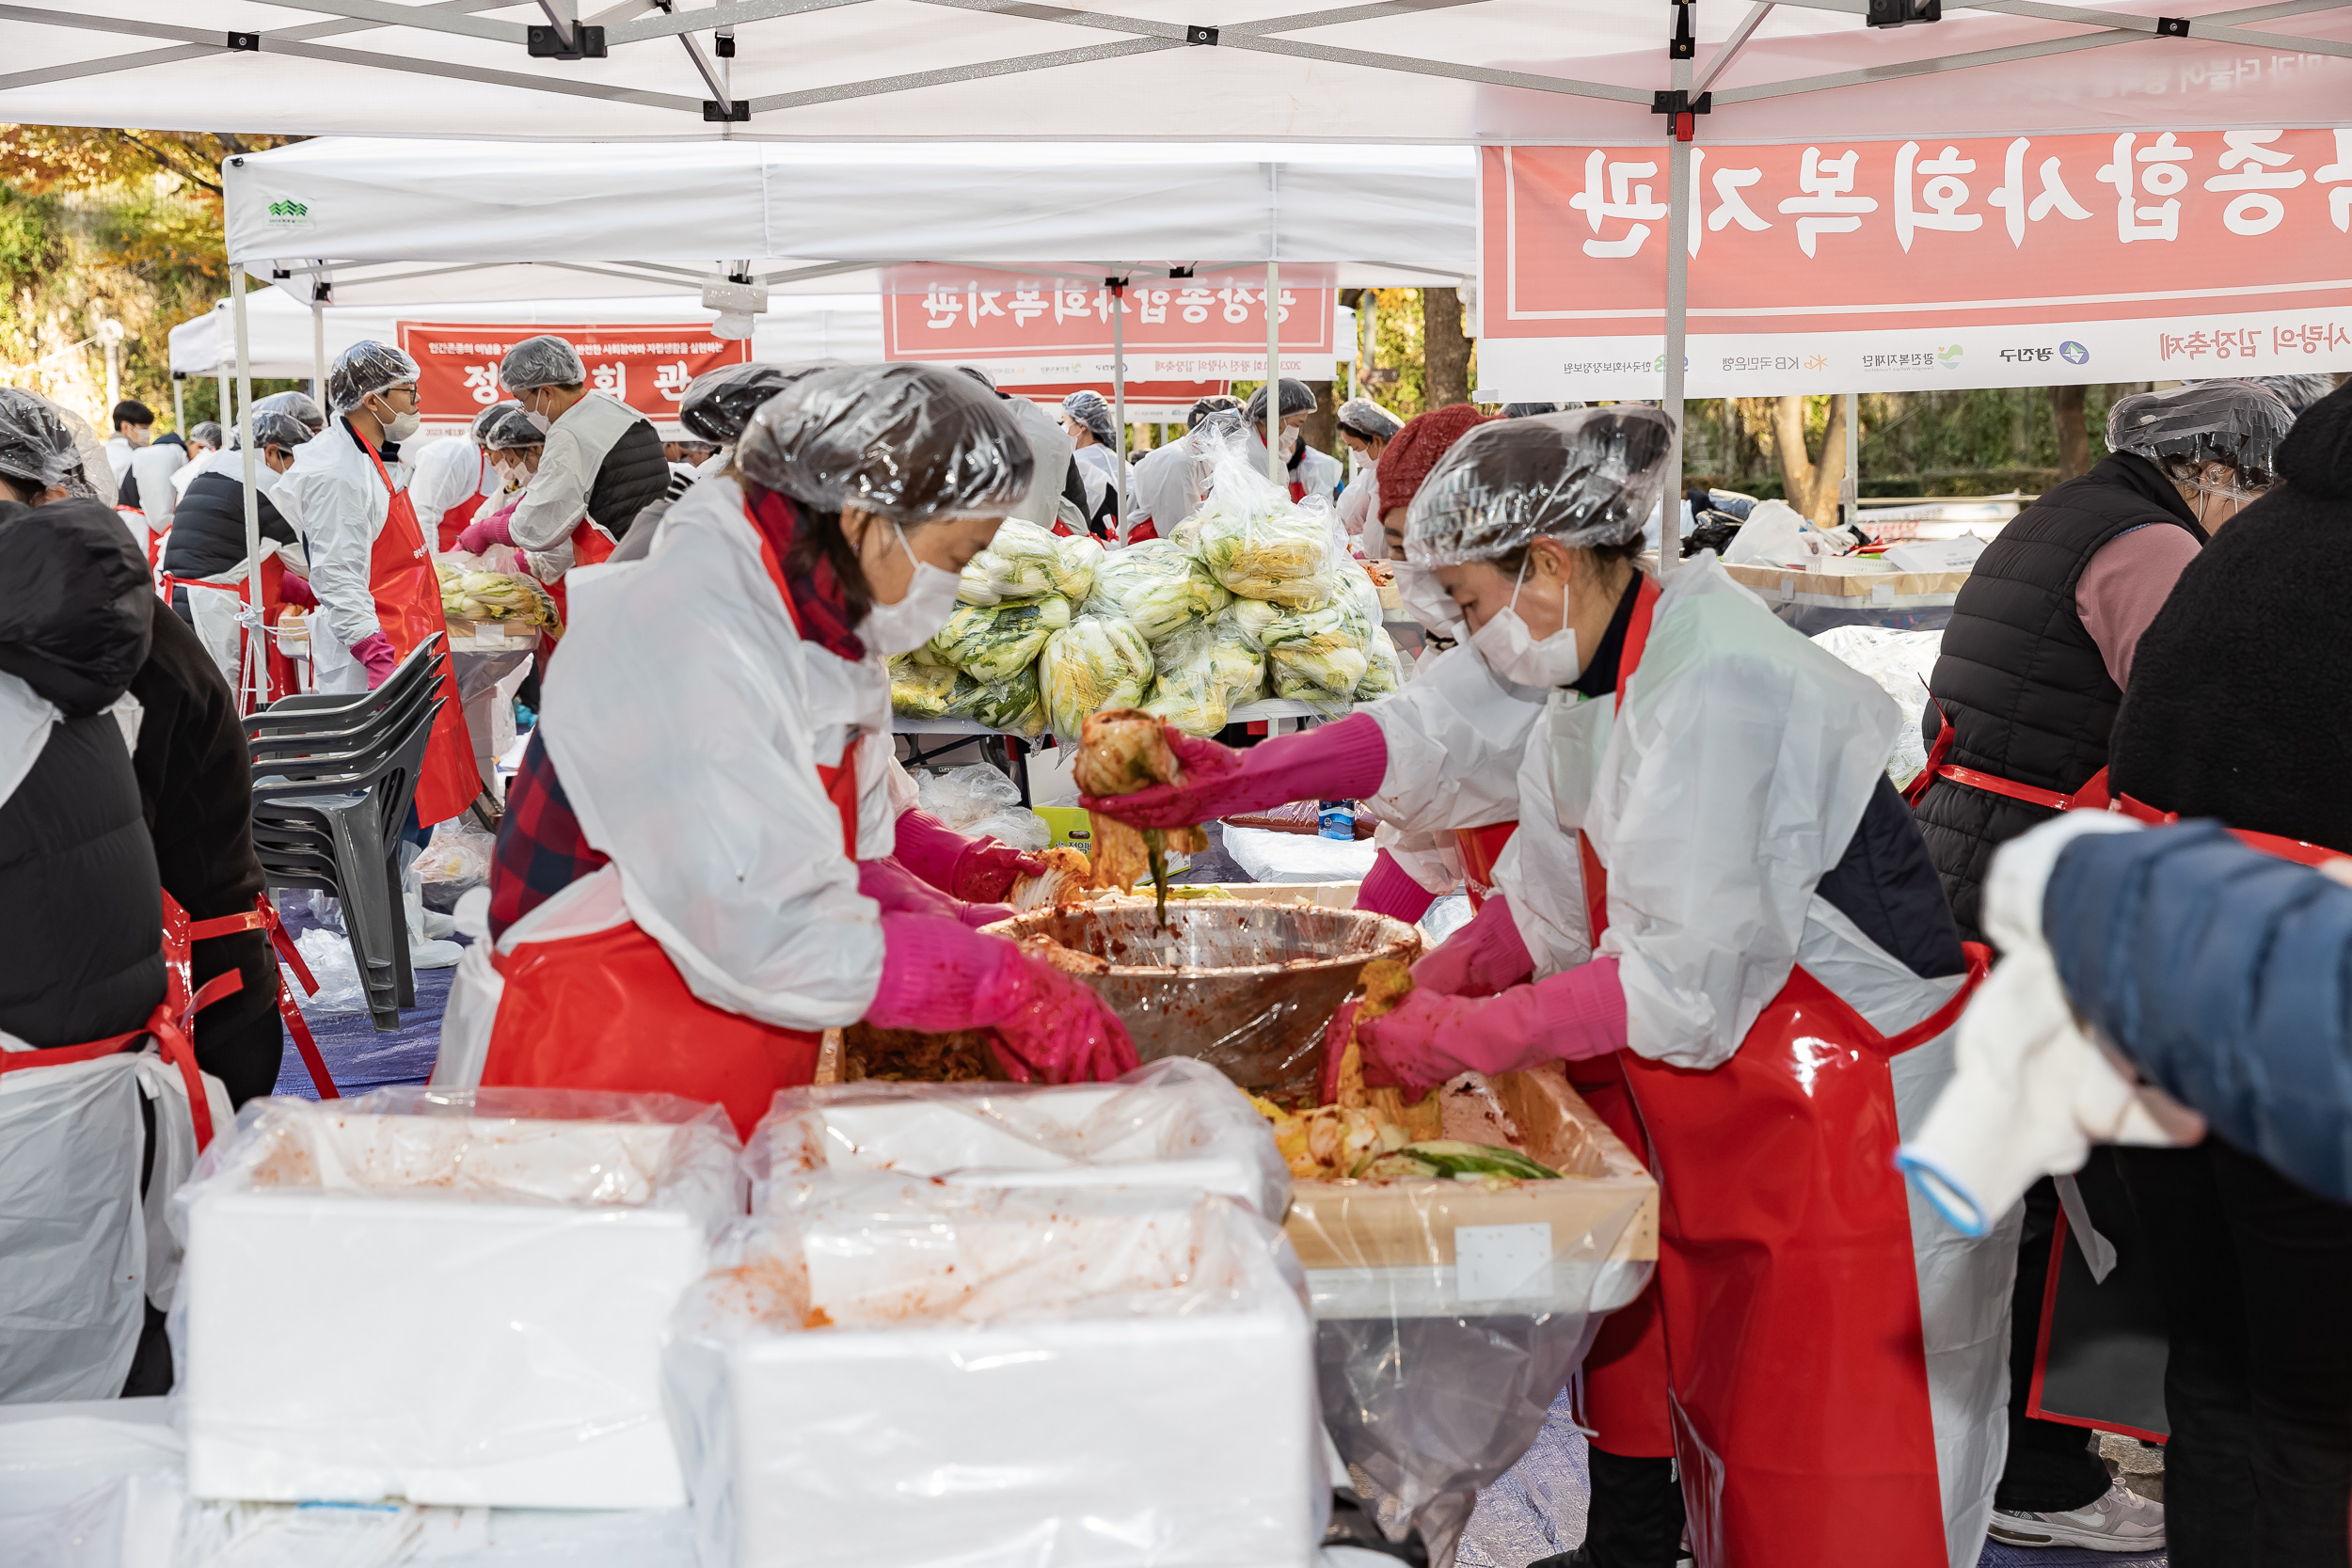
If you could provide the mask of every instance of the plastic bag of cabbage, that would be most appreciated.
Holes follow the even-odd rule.
[[[1082,614],[1048,641],[1038,670],[1047,718],[1058,737],[1074,742],[1088,718],[1102,709],[1138,706],[1152,683],[1154,668],[1151,647],[1130,622],[1101,615]]]
[[[956,717],[967,717],[989,729],[1034,739],[1044,733],[1046,719],[1038,664],[1027,664],[999,682],[978,686],[953,709]]]
[[[893,713],[909,718],[933,720],[954,716],[952,710],[977,689],[977,683],[951,666],[919,662],[910,655],[889,660]]]
[[[1263,633],[1272,687],[1276,697],[1337,707],[1350,702],[1371,668],[1370,642],[1381,634],[1377,623],[1368,618],[1354,594],[1344,594],[1316,607],[1281,615]]]
[[[1171,540],[1152,540],[1104,554],[1094,573],[1093,591],[1083,610],[1088,614],[1127,621],[1150,642],[1156,643],[1190,626],[1204,624],[1230,604],[1233,596]]]
[[[1156,673],[1153,695],[1140,706],[1187,733],[1208,736],[1226,726],[1231,707],[1262,686],[1265,660],[1256,639],[1230,625],[1231,609],[1211,624],[1190,627],[1152,646]]]
[[[958,598],[967,605],[988,606],[1056,595],[1075,602],[1082,602],[1091,588],[1094,571],[1104,553],[1101,544],[1088,537],[1062,538],[1022,519],[1006,519],[989,545],[967,563],[961,574]]]
[[[999,684],[1036,661],[1050,637],[1072,623],[1071,604],[1066,598],[1051,595],[1029,601],[1008,602],[992,606],[960,605],[929,645],[932,652],[985,685]]]
[[[1215,580],[1235,594],[1303,610],[1328,600],[1344,584],[1334,569],[1346,563],[1333,561],[1331,512],[1319,496],[1298,504],[1252,467],[1239,443],[1229,443],[1217,454],[1209,495],[1200,509],[1176,531],[1177,540],[1201,562]]]

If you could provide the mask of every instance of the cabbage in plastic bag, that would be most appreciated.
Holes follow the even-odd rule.
[[[1082,614],[1049,640],[1038,669],[1051,728],[1064,740],[1075,741],[1088,717],[1104,709],[1138,705],[1152,685],[1154,667],[1150,645],[1130,622],[1102,615]]]
[[[1288,613],[1274,623],[1264,635],[1271,683],[1277,697],[1323,705],[1345,705],[1364,679],[1370,667],[1369,646],[1378,631],[1352,594],[1343,594],[1313,609]]]
[[[1331,596],[1338,583],[1333,572],[1332,514],[1319,496],[1298,504],[1252,468],[1240,443],[1230,443],[1219,450],[1209,496],[1201,508],[1179,529],[1183,546],[1190,549],[1219,583],[1236,594],[1304,610]]]
[[[1259,648],[1238,637],[1221,635],[1227,621],[1221,615],[1216,624],[1187,629],[1153,646],[1156,673],[1154,693],[1141,707],[1189,734],[1211,736],[1225,726],[1237,693],[1254,691],[1263,680],[1264,658]]]
[[[1024,665],[1001,682],[977,686],[957,711],[959,716],[966,717],[990,729],[1035,739],[1044,732],[1046,720],[1037,665]]]
[[[1377,630],[1367,645],[1368,665],[1365,675],[1355,689],[1354,701],[1360,703],[1397,692],[1404,683],[1403,663],[1393,641],[1384,630]]]
[[[1094,574],[1093,593],[1085,605],[1085,613],[1127,621],[1150,642],[1156,643],[1191,626],[1206,623],[1232,602],[1232,594],[1171,541],[1153,540],[1104,554]]]
[[[1090,594],[1097,571],[1107,555],[1104,544],[1090,535],[1078,534],[1057,539],[1063,570],[1061,582],[1057,592],[1075,604],[1082,604]]]
[[[1263,654],[1265,635],[1285,613],[1281,607],[1262,600],[1237,599],[1217,617],[1216,625],[1219,635],[1243,646],[1255,653]]]
[[[889,660],[893,713],[903,717],[930,720],[951,717],[960,701],[967,700],[978,685],[950,666],[918,663],[912,655]]]
[[[1062,547],[1067,542],[1043,528],[1017,518],[1009,518],[1000,526],[988,547],[974,557],[962,570],[959,596],[964,604],[988,606],[1057,594],[1073,600],[1083,598],[1088,587],[1083,578],[1088,562],[1084,554],[1066,555]]]
[[[986,686],[1002,682],[1039,658],[1048,638],[1070,624],[1072,617],[1070,602],[1057,596],[992,606],[960,605],[929,645],[932,651]]]

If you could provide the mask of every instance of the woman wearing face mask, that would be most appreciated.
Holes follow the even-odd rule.
[[[415,453],[415,475],[408,488],[419,515],[420,526],[437,553],[445,554],[455,549],[458,538],[499,492],[500,484],[489,452],[483,443],[484,432],[505,412],[519,410],[516,404],[501,403],[484,409],[474,419],[467,440],[436,440],[421,446]]]
[[[294,448],[293,462],[278,479],[273,498],[300,531],[318,608],[310,620],[314,676],[320,691],[355,693],[374,689],[424,639],[447,631],[434,563],[405,491],[396,492],[379,454],[383,445],[407,439],[419,426],[418,367],[406,354],[389,345],[364,340],[342,352],[329,371],[328,398],[333,419],[320,436]],[[418,820],[427,826],[458,816],[482,791],[453,674],[444,666],[442,708],[435,721],[416,794]]]
[[[524,552],[503,548],[498,542],[541,461],[544,439],[542,432],[517,404],[500,404],[475,422],[476,439],[484,453],[493,490],[471,523],[457,536],[456,548],[461,552],[484,554],[502,570],[528,571]],[[479,546],[468,552],[469,543]]]
[[[1401,431],[1402,421],[1369,399],[1353,397],[1341,405],[1337,418],[1340,439],[1359,460],[1359,468],[1339,497],[1338,513],[1340,522],[1368,559],[1385,559],[1387,552],[1378,524],[1378,461],[1389,443]]]
[[[1296,502],[1312,494],[1331,502],[1337,495],[1342,475],[1337,459],[1304,443],[1302,429],[1318,406],[1316,395],[1305,382],[1285,378],[1279,382],[1280,400],[1278,433],[1290,497]],[[1253,472],[1265,473],[1266,388],[1262,386],[1253,393],[1247,406],[1247,427],[1249,433],[1248,454]]]
[[[1976,1560],[1997,1466],[1998,1317],[2012,1231],[1969,1243],[1912,1208],[1891,1161],[1903,1121],[1925,1113],[1945,1079],[1968,966],[1917,833],[1883,773],[1899,714],[1884,693],[1782,624],[1703,554],[1661,588],[1634,567],[1643,525],[1664,486],[1671,428],[1660,411],[1622,406],[1481,425],[1452,447],[1413,498],[1404,546],[1456,606],[1472,650],[1500,679],[1547,694],[1517,774],[1519,826],[1496,868],[1502,897],[1415,969],[1417,988],[1393,1012],[1360,1028],[1370,1077],[1419,1089],[1468,1069],[1492,1073],[1565,1061],[1580,1083],[1622,1072],[1664,1196],[1657,1304],[1668,1354],[1679,1472],[1700,1560],[1785,1568]],[[1264,790],[1266,765],[1184,740],[1185,784],[1090,804],[1139,824],[1166,826],[1298,796],[1366,794],[1376,807],[1415,785],[1413,757],[1391,751],[1373,708],[1345,753]]]
[[[522,1084],[670,1093],[723,1104],[747,1133],[777,1088],[810,1082],[822,1030],[857,1022],[929,1032],[993,1029],[1001,1064],[1015,1078],[1062,1082],[1112,1078],[1136,1063],[1125,1030],[1093,990],[972,927],[951,901],[882,863],[898,846],[886,657],[925,642],[953,611],[961,567],[984,546],[1033,475],[1028,440],[1003,404],[962,375],[916,365],[840,368],[803,378],[760,408],[739,441],[735,470],[699,482],[668,514],[649,557],[583,577],[573,598],[573,634],[546,679],[544,714],[514,784],[492,879],[491,943],[469,949],[452,998],[437,1080]]]

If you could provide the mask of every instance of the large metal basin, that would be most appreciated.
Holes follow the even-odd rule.
[[[1321,1070],[1324,1029],[1370,961],[1380,957],[1410,960],[1421,950],[1418,929],[1396,919],[1366,911],[1217,900],[1170,900],[1164,932],[1149,904],[1035,911],[989,928],[1015,938],[1042,933],[1068,948],[1106,959],[1112,966],[1105,974],[1084,976],[1122,1017],[1143,1061],[1179,1054],[1206,1061],[1249,1089],[1290,1091],[1312,1088]]]

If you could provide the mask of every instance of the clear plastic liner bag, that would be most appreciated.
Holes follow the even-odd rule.
[[[248,1103],[172,1200],[188,1256],[169,1321],[194,1497],[422,1502],[508,1507],[654,1508],[684,1506],[684,1486],[659,1402],[659,1330],[681,1291],[705,1272],[713,1237],[744,1210],[739,1146],[723,1110],[672,1097],[546,1089],[441,1090],[396,1086],[345,1101],[262,1101]]]
[[[876,1082],[782,1090],[745,1148],[755,1212],[765,1212],[778,1187],[794,1192],[839,1174],[878,1169],[944,1179],[961,1185],[1062,1188],[1107,1186],[1204,1191],[1237,1198],[1263,1216],[1279,1216],[1288,1207],[1292,1180],[1263,1118],[1224,1073],[1197,1060],[1168,1058],[1147,1064],[1111,1084],[1052,1086],[991,1084],[907,1084]]]
[[[315,927],[298,932],[294,941],[319,989],[314,992],[308,991],[290,970],[284,970],[289,991],[307,1019],[321,1019],[367,1011],[367,997],[348,938],[339,929]]]
[[[1922,716],[1930,695],[1927,683],[1940,652],[1943,630],[1905,631],[1866,626],[1845,626],[1818,634],[1811,640],[1848,665],[1873,679],[1896,701],[1902,713],[1885,770],[1898,788],[1908,785],[1926,764],[1926,744],[1922,737]]]
[[[1074,743],[1088,718],[1100,711],[1138,705],[1152,687],[1155,669],[1151,647],[1141,632],[1128,620],[1086,612],[1048,641],[1039,669],[1049,723],[1058,738]]]
[[[415,869],[424,886],[444,885],[453,894],[488,881],[496,850],[496,834],[464,826],[461,819],[453,819],[436,826],[431,840],[415,863]]]
[[[958,597],[966,605],[983,607],[1056,595],[1072,600],[1083,599],[1089,589],[1092,562],[1083,555],[1064,551],[1066,541],[1041,527],[1019,518],[1008,518],[999,528],[989,546],[974,557],[962,570]]]
[[[1152,697],[1140,705],[1145,710],[1193,735],[1212,736],[1226,725],[1231,705],[1244,693],[1255,690],[1263,680],[1264,657],[1249,637],[1229,635],[1224,614],[1214,623],[1187,627],[1153,645],[1156,674]]]
[[[1149,641],[1156,643],[1188,627],[1206,623],[1232,602],[1232,595],[1173,540],[1151,540],[1105,554],[1096,569],[1086,613],[1129,622]]]
[[[984,685],[997,683],[1036,661],[1049,638],[1071,624],[1071,601],[1054,594],[1041,597],[990,606],[960,604],[930,644],[934,653]]]
[[[1310,1333],[1295,1263],[1278,1228],[1231,1199],[1136,1191],[1039,1191],[957,1186],[878,1173],[815,1182],[788,1205],[730,1231],[712,1272],[678,1304],[666,1341],[664,1394],[691,1478],[703,1568],[942,1568],[981,1561],[1010,1567],[1310,1568],[1327,1512],[1329,1475],[1316,1418]]]
[[[1337,570],[1346,566],[1343,546],[1335,554],[1333,540],[1337,523],[1327,502],[1316,496],[1297,504],[1250,464],[1246,444],[1237,439],[1218,443],[1209,494],[1203,504],[1184,524],[1180,538],[1219,583],[1238,595],[1302,609],[1329,599],[1338,587]]]
[[[1335,711],[1347,706],[1371,670],[1372,640],[1384,637],[1376,615],[1367,618],[1361,597],[1344,591],[1320,606],[1289,613],[1273,623],[1264,633],[1270,681],[1276,697],[1311,703]]]
[[[1041,816],[1020,804],[1018,786],[1001,770],[988,764],[972,764],[940,770],[915,769],[912,774],[917,787],[918,806],[951,831],[971,837],[992,837],[1012,847],[1027,851],[1043,850],[1051,842],[1051,831]]]

